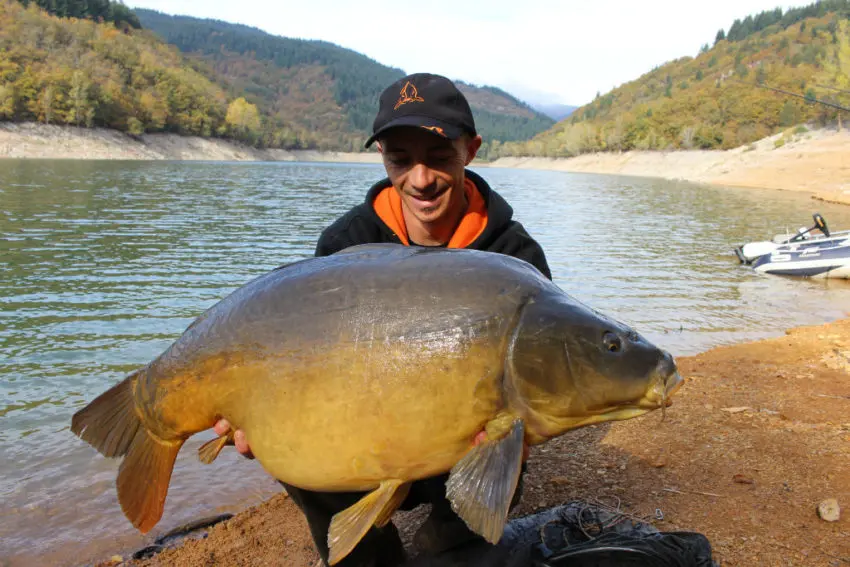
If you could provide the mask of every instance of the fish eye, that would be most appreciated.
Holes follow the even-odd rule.
[[[602,341],[605,348],[607,350],[614,353],[622,351],[622,344],[620,338],[614,333],[608,331],[603,334]]]

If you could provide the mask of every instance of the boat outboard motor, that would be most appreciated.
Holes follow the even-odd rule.
[[[815,223],[815,227],[819,229],[826,237],[830,237],[830,233],[825,220],[819,213],[813,213],[813,219]]]
[[[819,213],[814,213],[813,218],[815,225],[808,229],[800,229],[796,235],[788,240],[787,242],[797,242],[797,241],[809,238],[808,234],[815,229],[819,230],[827,237],[831,236],[825,220]]]

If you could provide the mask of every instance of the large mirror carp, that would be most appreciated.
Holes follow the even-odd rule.
[[[521,468],[523,442],[535,445],[587,424],[632,418],[665,406],[682,381],[671,356],[630,329],[573,299],[526,262],[501,254],[469,250],[437,250],[386,244],[355,246],[331,256],[304,260],[275,270],[244,285],[203,313],[165,352],[74,414],[71,430],[107,457],[123,457],[117,480],[118,499],[126,516],[141,532],[147,532],[160,520],[176,455],[187,438],[223,418],[245,432],[258,462],[276,479],[312,491],[368,491],[366,497],[334,517],[328,535],[332,565],[347,555],[373,525],[384,526],[407,493],[410,482],[450,471],[446,495],[468,526],[494,544],[501,536]],[[228,440],[221,437],[201,447],[201,459],[210,463]],[[486,442],[472,442],[484,430]]]

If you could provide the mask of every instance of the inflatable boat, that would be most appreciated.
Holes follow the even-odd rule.
[[[813,216],[815,223],[810,229],[801,229],[792,236],[777,236],[771,241],[751,242],[735,248],[736,255],[742,263],[751,265],[758,272],[773,274],[817,278],[850,278],[850,231],[830,232],[824,218],[816,212]],[[813,233],[816,229],[820,234]]]

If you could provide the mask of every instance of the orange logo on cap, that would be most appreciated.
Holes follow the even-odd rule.
[[[415,86],[411,82],[407,81],[402,89],[401,88],[400,95],[401,95],[393,109],[396,110],[403,105],[410,102],[424,102],[424,99],[418,96],[418,92]]]
[[[441,127],[435,126],[420,126],[423,128],[427,130],[431,131],[440,135],[440,136],[447,137],[447,136]]]

